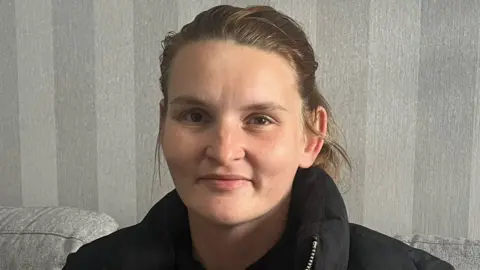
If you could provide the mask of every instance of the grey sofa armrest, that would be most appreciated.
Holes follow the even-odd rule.
[[[105,214],[88,211],[67,207],[36,207],[26,208],[0,207],[0,269],[61,269],[69,253],[74,252],[81,246],[96,239],[109,234],[117,230],[118,226],[114,219]]]
[[[453,238],[428,235],[416,235],[408,236],[403,236],[397,235],[396,238],[413,247],[426,251],[439,258],[448,262],[454,266],[456,270],[480,270],[480,241],[475,241],[463,238]]]

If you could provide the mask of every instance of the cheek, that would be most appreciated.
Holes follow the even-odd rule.
[[[161,140],[161,144],[164,156],[169,168],[171,174],[174,176],[190,171],[192,166],[196,165],[195,158],[197,155],[193,154],[198,152],[198,144],[195,139],[179,126],[172,121],[166,120]]]
[[[303,145],[301,137],[293,132],[292,133],[293,127],[290,129],[284,128],[266,135],[260,139],[255,139],[255,143],[252,143],[250,160],[252,162],[258,177],[266,180],[260,185],[272,191],[277,189],[284,190],[289,187],[299,165]]]
[[[251,155],[251,161],[255,169],[256,177],[261,180],[258,184],[257,192],[261,195],[257,198],[266,206],[272,207],[277,204],[290,192],[294,177],[299,165],[300,151],[298,150],[302,147],[300,138],[290,130],[284,129],[272,133],[257,141],[257,151]]]
[[[257,146],[255,147],[258,151],[259,158],[267,162],[275,160],[281,160],[290,161],[297,159],[302,149],[302,141],[299,135],[291,131],[295,129],[293,127],[289,128],[285,127],[271,132],[266,134],[262,138],[257,141]]]

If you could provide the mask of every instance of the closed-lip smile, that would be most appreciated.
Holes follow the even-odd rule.
[[[199,177],[199,180],[209,180],[226,181],[230,181],[241,180],[250,181],[250,179],[242,175],[238,174],[219,174],[213,173],[211,174],[206,174]]]
[[[201,176],[198,181],[204,185],[210,190],[214,192],[230,192],[243,187],[247,186],[247,184],[251,182],[249,178],[239,174],[220,174],[214,173],[212,174],[206,174]]]

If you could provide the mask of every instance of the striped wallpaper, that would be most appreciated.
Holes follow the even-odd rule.
[[[178,29],[200,11],[217,4],[270,4],[298,19],[304,26],[316,50],[319,62],[318,82],[331,103],[344,132],[347,148],[354,162],[353,174],[344,182],[349,187],[345,196],[351,220],[390,234],[424,233],[480,239],[480,0],[308,0],[244,1],[218,0],[190,1],[147,0],[143,1],[123,0],[96,1],[92,0],[0,0],[0,205],[20,206],[63,205],[101,211],[111,215],[124,227],[142,219],[152,204],[173,187],[167,169],[162,165],[161,179],[152,186],[156,133],[158,128],[159,76],[158,57],[161,51],[161,41],[166,31]]]

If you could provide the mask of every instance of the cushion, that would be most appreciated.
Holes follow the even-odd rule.
[[[114,219],[105,214],[93,212],[67,207],[34,207],[28,208],[0,207],[0,269],[61,269],[65,263],[68,254],[75,251],[81,246],[98,238],[110,234],[119,228]]]
[[[476,270],[480,269],[480,241],[475,241],[462,238],[452,238],[435,236],[417,235],[410,236],[396,236],[394,237],[408,244],[413,247],[424,250],[437,257],[448,262],[454,266],[456,270]]]

